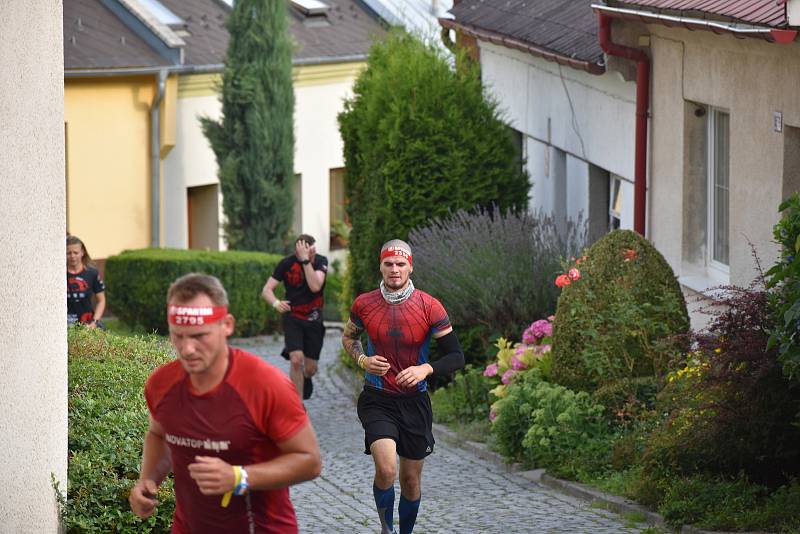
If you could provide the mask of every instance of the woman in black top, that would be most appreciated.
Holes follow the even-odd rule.
[[[77,236],[68,236],[66,241],[67,289],[67,302],[68,324],[82,323],[90,328],[103,327],[101,320],[106,306],[105,287],[97,271],[92,265],[91,259],[83,242]],[[91,299],[94,295],[96,302],[96,307]]]

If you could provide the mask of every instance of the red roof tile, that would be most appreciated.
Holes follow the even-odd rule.
[[[775,0],[636,0],[614,2],[615,6],[646,9],[650,11],[659,11],[680,12],[686,16],[711,15],[749,24],[762,25],[773,27],[787,27],[786,4],[780,4]]]

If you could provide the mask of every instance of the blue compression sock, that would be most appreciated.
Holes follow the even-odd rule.
[[[421,497],[414,501],[410,501],[404,497],[401,492],[399,503],[399,516],[400,534],[412,534],[420,505]]]
[[[395,494],[393,485],[386,489],[380,489],[373,483],[373,492],[376,505],[379,515],[382,527],[381,534],[393,534],[393,520],[394,500]]]

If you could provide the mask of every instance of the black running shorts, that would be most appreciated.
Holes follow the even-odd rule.
[[[283,317],[283,325],[285,341],[285,347],[288,352],[297,351],[302,351],[305,357],[317,360],[319,359],[325,333],[325,328],[320,317],[314,320],[303,320],[285,313]]]
[[[392,395],[366,385],[358,398],[357,412],[365,432],[365,453],[370,454],[370,445],[378,439],[389,438],[395,441],[398,453],[401,457],[414,460],[423,459],[433,452],[435,442],[432,433],[432,410],[428,392],[416,392],[409,395]]]

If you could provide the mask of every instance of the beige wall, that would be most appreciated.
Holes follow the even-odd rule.
[[[10,533],[52,533],[58,530],[57,510],[51,475],[65,488],[67,467],[67,379],[65,307],[64,160],[62,2],[57,0],[5,0],[0,6],[0,119],[3,131],[0,141],[0,175],[2,182],[0,205],[3,221],[0,231],[0,271],[6,284],[0,316],[0,444],[0,531]]]
[[[793,147],[784,134],[773,131],[773,112],[782,111],[785,125],[800,127],[800,44],[779,45],[752,38],[742,39],[700,31],[690,31],[651,25],[651,48],[653,67],[649,219],[650,237],[680,276],[702,278],[701,268],[686,245],[697,241],[698,228],[690,220],[697,210],[704,208],[688,178],[702,172],[702,154],[697,154],[697,143],[703,126],[694,114],[697,104],[721,108],[730,114],[730,283],[748,285],[755,273],[748,240],[753,242],[766,266],[774,260],[777,250],[772,241],[772,228],[778,219],[777,208],[782,198],[784,171],[784,150],[800,150],[800,146]]]

